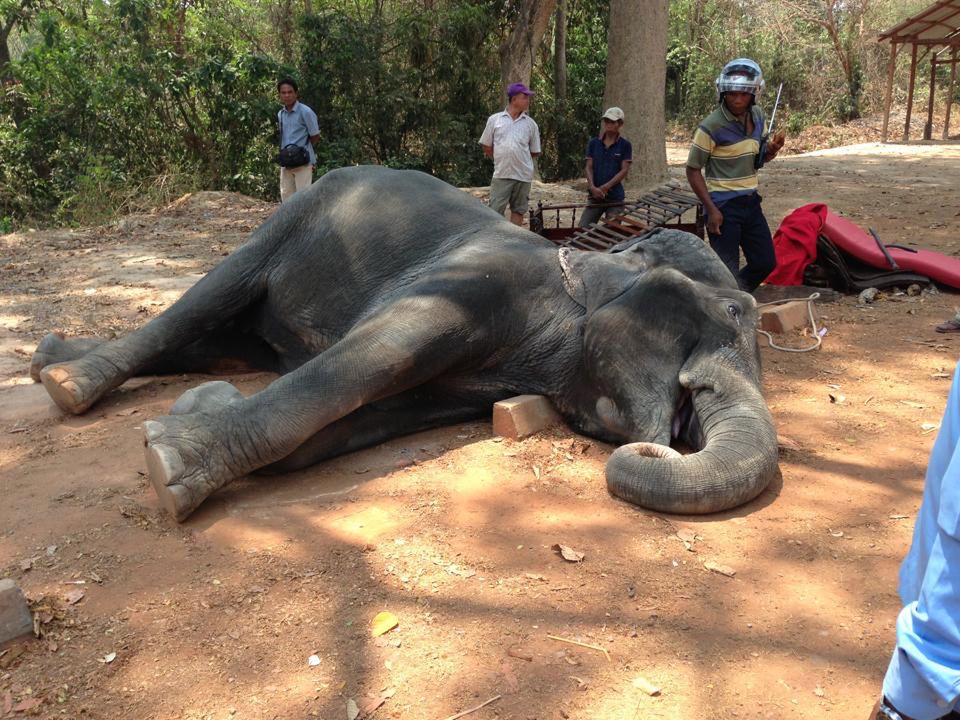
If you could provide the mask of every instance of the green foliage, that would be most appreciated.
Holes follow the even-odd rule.
[[[565,101],[556,98],[552,76],[544,77],[545,81],[537,84],[538,94],[531,112],[536,118],[541,129],[543,151],[538,167],[545,181],[580,177],[583,173],[585,150],[591,136],[598,132],[604,94],[607,53],[607,20],[610,6],[605,2],[583,2],[568,2],[567,19],[567,97]]]
[[[294,3],[255,3],[250,0],[45,0],[0,0],[0,25],[13,33],[0,39],[0,71],[6,91],[0,96],[0,230],[22,223],[91,223],[198,188],[234,190],[265,198],[277,197],[276,79],[288,74],[299,80],[302,100],[317,112],[322,136],[317,146],[318,172],[366,162],[427,171],[458,185],[487,184],[491,168],[476,144],[488,115],[502,108],[499,47],[515,22],[519,4],[511,0],[311,0],[311,15]],[[717,104],[714,79],[725,61],[746,54],[762,64],[769,86],[762,105],[771,107],[777,83],[785,84],[778,118],[793,133],[810,124],[855,117],[878,108],[885,89],[887,48],[876,43],[876,34],[926,5],[928,0],[802,1],[769,4],[758,0],[673,0],[669,5],[666,99],[668,119],[685,133]],[[540,125],[543,149],[539,165],[544,180],[581,176],[585,144],[599,127],[607,58],[608,0],[566,0],[566,96],[556,97],[552,28],[538,50],[531,83],[537,94],[530,112]],[[894,78],[901,97],[908,53],[901,53]],[[919,103],[927,89],[919,82]]]
[[[170,178],[192,178],[198,186],[267,191],[267,185],[252,178],[265,172],[264,163],[250,153],[259,138],[272,133],[273,89],[278,65],[263,54],[243,52],[224,43],[188,33],[186,19],[178,14],[179,4],[158,0],[123,0],[111,4],[93,5],[84,19],[43,12],[27,37],[27,49],[12,67],[18,84],[0,102],[0,111],[10,122],[0,129],[0,167],[16,169],[17,183],[4,182],[0,197],[0,213],[23,218],[52,218],[58,222],[93,222],[130,207],[130,191],[183,186]]]
[[[388,12],[383,6],[328,11],[302,18],[299,27],[301,98],[317,112],[322,138],[318,161],[323,169],[361,162],[375,162],[391,166],[421,169],[458,184],[482,183],[486,174],[476,142],[490,109],[488,84],[498,71],[487,46],[497,18],[482,4],[463,3],[439,7],[430,15],[398,5]]]
[[[761,64],[769,87],[763,105],[771,107],[777,83],[785,84],[780,109],[795,131],[807,123],[849,120],[879,109],[883,99],[889,45],[877,43],[877,35],[929,4],[926,0],[881,0],[841,2],[834,0],[799,0],[789,3],[771,3],[760,0],[679,0],[671,1],[668,60],[667,111],[673,120],[690,127],[716,104],[713,81],[722,64],[737,56],[750,56]],[[907,53],[901,53],[897,71],[897,85],[903,87]]]

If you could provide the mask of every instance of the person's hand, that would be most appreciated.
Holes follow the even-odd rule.
[[[785,134],[782,132],[775,133],[769,138],[766,149],[766,160],[771,160],[776,157],[776,156],[783,147],[785,140]]]
[[[590,192],[592,197],[597,200],[603,200],[606,196],[606,190],[603,186],[599,187],[594,186],[590,188]]]
[[[708,233],[715,235],[719,234],[723,219],[723,214],[717,207],[708,208],[707,215],[707,229]]]

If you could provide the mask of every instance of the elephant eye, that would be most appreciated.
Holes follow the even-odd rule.
[[[740,307],[735,303],[730,302],[727,306],[727,313],[732,319],[737,320],[740,318],[742,312]]]

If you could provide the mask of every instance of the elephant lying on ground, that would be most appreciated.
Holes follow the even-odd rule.
[[[133,375],[245,367],[282,373],[269,387],[247,398],[226,382],[209,382],[183,394],[168,415],[143,423],[149,477],[165,508],[180,521],[218,488],[253,471],[284,472],[412,432],[489,415],[493,402],[523,393],[545,394],[573,428],[590,436],[621,445],[611,456],[606,471],[610,492],[646,508],[675,513],[708,513],[733,507],[757,497],[777,471],[777,434],[760,390],[755,303],[701,239],[678,231],[661,231],[618,253],[591,253],[561,248],[505,220],[467,194],[423,173],[368,166],[332,171],[282,207],[252,234],[251,238],[159,316],[126,337],[101,343],[49,335],[39,345],[32,365],[56,404],[78,415]],[[696,451],[682,455],[669,446],[675,439]]]

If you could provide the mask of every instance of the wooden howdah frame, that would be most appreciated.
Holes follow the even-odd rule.
[[[585,228],[577,227],[578,214],[587,207],[587,203],[545,204],[538,202],[537,207],[529,210],[529,228],[560,246],[595,251],[608,251],[625,241],[640,239],[663,227],[683,230],[704,238],[704,218],[701,204],[692,192],[674,183],[667,183],[645,193],[635,200],[603,206],[621,208],[618,213]]]

